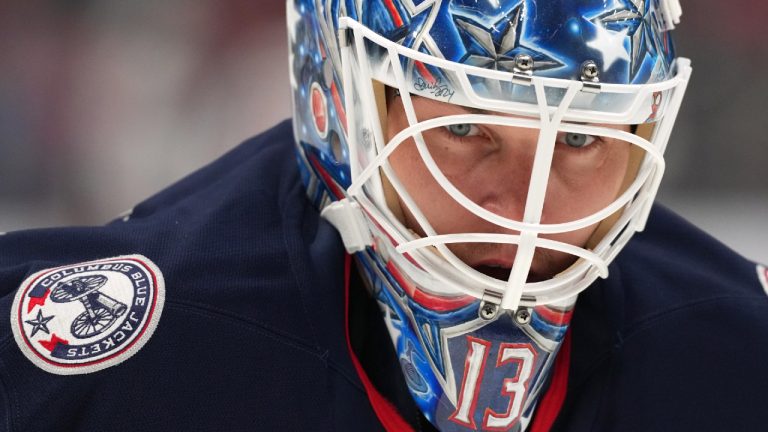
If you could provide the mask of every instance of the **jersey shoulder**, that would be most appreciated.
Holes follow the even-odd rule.
[[[8,297],[31,275],[42,270],[129,255],[141,255],[157,267],[169,288],[168,299],[222,308],[238,314],[253,310],[254,303],[242,301],[241,296],[252,295],[245,287],[257,287],[264,296],[276,295],[276,291],[267,281],[286,289],[294,286],[290,262],[291,246],[285,240],[286,236],[298,235],[302,223],[310,223],[312,218],[301,195],[294,154],[290,121],[284,123],[241,144],[223,156],[134,207],[129,214],[103,226],[52,228],[11,232],[0,237],[0,295]],[[212,290],[212,287],[239,287],[235,288]],[[220,299],[230,295],[226,302]]]
[[[568,401],[558,422],[561,430],[760,430],[768,421],[761,395],[768,384],[764,366],[768,360],[768,346],[758,342],[768,338],[768,298],[763,267],[737,254],[718,241],[663,207],[655,206],[645,231],[637,234],[612,264],[609,278],[596,284],[580,295],[572,325],[573,347]]]
[[[173,430],[243,430],[262,427],[269,430],[333,429],[331,420],[374,421],[346,355],[343,324],[343,248],[334,229],[322,220],[303,194],[290,122],[285,122],[235,148],[231,152],[136,206],[130,214],[103,226],[54,228],[13,232],[0,236],[0,419],[4,419],[5,407],[14,407],[8,420],[12,430],[97,430],[97,425],[117,430]],[[343,413],[342,402],[357,407],[354,412]],[[287,415],[293,408],[302,411],[302,416]]]
[[[646,315],[681,309],[711,302],[754,302],[768,306],[768,292],[765,285],[765,268],[735,252],[719,241],[664,207],[657,205],[653,210],[645,231],[637,234],[616,260],[614,283],[620,284],[627,316],[640,320]]]

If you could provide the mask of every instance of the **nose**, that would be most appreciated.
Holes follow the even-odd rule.
[[[486,179],[484,182],[486,190],[483,194],[479,204],[487,210],[509,219],[521,221],[524,214],[537,146],[538,138],[538,130],[534,129],[502,126],[491,128],[493,134],[492,138],[497,144],[498,151],[496,157],[489,161],[484,174]]]

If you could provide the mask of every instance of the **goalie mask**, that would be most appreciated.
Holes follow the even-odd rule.
[[[308,196],[338,230],[382,309],[411,394],[426,418],[442,430],[525,430],[569,323],[576,295],[599,277],[608,277],[608,265],[636,231],[642,231],[664,171],[663,154],[691,71],[688,59],[676,58],[669,32],[679,20],[680,10],[676,0],[551,1],[502,0],[288,0],[287,11],[290,40],[295,134],[299,161]]]

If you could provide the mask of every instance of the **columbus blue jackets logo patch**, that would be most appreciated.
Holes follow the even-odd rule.
[[[34,364],[51,373],[66,375],[90,373],[121,363],[134,354],[146,343],[156,328],[163,308],[165,295],[163,277],[156,265],[142,255],[129,255],[48,269],[35,273],[23,282],[15,297],[11,313],[11,325],[15,339],[21,350]]]

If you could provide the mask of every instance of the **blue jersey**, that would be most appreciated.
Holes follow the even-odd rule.
[[[305,199],[296,162],[290,122],[284,122],[134,208],[130,215],[103,226],[20,231],[0,235],[0,390],[0,431],[251,431],[255,430],[374,431],[393,425],[428,430],[410,398],[384,325],[356,277],[345,277],[345,251],[336,232]],[[764,365],[768,363],[768,304],[765,269],[740,257],[663,208],[654,209],[646,231],[636,236],[610,268],[610,277],[581,293],[573,316],[565,398],[557,407],[553,430],[573,431],[692,430],[764,430],[768,415],[762,404],[762,391],[768,387]],[[396,423],[380,419],[381,415],[397,417]]]

